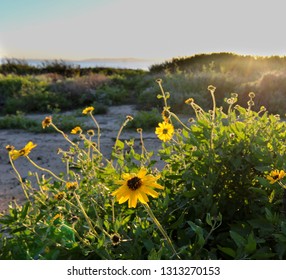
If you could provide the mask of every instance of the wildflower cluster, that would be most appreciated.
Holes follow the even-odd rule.
[[[58,149],[67,171],[59,174],[36,163],[30,154],[37,144],[29,142],[19,150],[11,145],[6,146],[11,165],[17,176],[27,199],[23,205],[11,204],[8,214],[0,216],[0,221],[3,225],[3,232],[8,232],[9,236],[0,233],[0,258],[13,259],[198,259],[286,259],[286,244],[285,218],[286,210],[285,163],[285,148],[286,124],[275,115],[271,115],[262,107],[259,112],[253,111],[255,94],[250,92],[246,108],[238,105],[239,95],[233,92],[225,100],[225,108],[216,106],[216,87],[211,85],[206,89],[214,106],[207,112],[191,96],[187,97],[184,106],[192,111],[189,122],[185,123],[171,109],[169,102],[170,93],[164,91],[162,79],[157,79],[160,92],[157,97],[163,101],[162,119],[155,129],[156,140],[161,143],[160,163],[152,159],[153,152],[149,152],[145,147],[143,129],[138,126],[139,150],[134,139],[123,140],[122,134],[128,123],[134,120],[128,114],[120,127],[112,145],[110,156],[103,155],[101,148],[101,128],[94,115],[94,107],[83,108],[82,114],[92,119],[95,127],[87,129],[76,125],[67,133],[58,128],[55,119],[48,115],[42,122],[43,129],[50,127],[59,133],[70,144],[67,150]],[[36,183],[22,178],[14,163],[19,157],[23,157],[42,174],[33,173]]]

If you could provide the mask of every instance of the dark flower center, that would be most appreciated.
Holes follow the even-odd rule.
[[[163,134],[168,134],[168,129],[163,129]]]
[[[137,177],[133,177],[133,178],[127,181],[127,185],[129,188],[130,189],[134,191],[141,187],[142,183],[141,179]]]
[[[21,149],[19,152],[20,156],[24,156],[25,154],[25,149]]]
[[[112,244],[114,246],[118,245],[120,243],[121,239],[120,235],[119,235],[115,233],[116,234],[112,234],[110,238],[111,238]]]
[[[275,175],[271,177],[274,179],[275,180],[279,178],[279,175]]]

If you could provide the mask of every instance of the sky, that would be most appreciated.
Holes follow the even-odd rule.
[[[79,60],[93,58],[120,58],[167,59],[178,57],[190,56],[196,54],[218,52],[233,52],[238,54],[263,55],[286,55],[286,38],[285,34],[286,18],[283,0],[184,0],[0,0],[0,58],[39,59],[50,59]]]

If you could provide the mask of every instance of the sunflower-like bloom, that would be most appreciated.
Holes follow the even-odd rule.
[[[66,188],[69,190],[73,191],[74,190],[78,187],[78,183],[76,182],[67,182],[66,184]]]
[[[155,133],[157,134],[158,138],[164,142],[169,141],[171,139],[172,139],[174,133],[174,129],[173,125],[167,122],[163,122],[158,124],[159,126],[160,127],[156,127]]]
[[[86,108],[81,112],[84,114],[86,114],[90,113],[94,111],[94,107],[91,106]]]
[[[115,183],[121,185],[116,191],[112,192],[112,195],[115,196],[120,205],[128,200],[128,208],[136,208],[138,199],[141,203],[146,204],[150,201],[147,196],[148,195],[152,196],[153,198],[157,198],[159,194],[153,188],[164,189],[164,187],[160,185],[156,182],[161,176],[154,176],[150,174],[146,175],[147,173],[147,169],[142,167],[138,173],[126,173],[122,174],[122,180],[119,180]]]
[[[72,134],[82,133],[82,129],[78,126],[74,127],[71,131],[71,135]]]
[[[162,118],[163,118],[164,122],[169,122],[170,116],[170,114],[168,110],[164,109],[161,114]]]
[[[54,198],[59,201],[64,199],[65,197],[65,193],[63,192],[58,192],[58,193],[54,195]]]
[[[18,159],[21,156],[28,156],[28,155],[31,151],[31,150],[37,146],[37,145],[30,141],[31,142],[28,142],[26,146],[20,150],[13,149],[12,148],[9,152],[11,159],[14,160]]]
[[[276,169],[276,170],[271,171],[269,175],[268,174],[266,178],[269,180],[270,184],[273,184],[278,181],[282,179],[286,174],[284,171],[284,170],[279,171],[279,170]]]
[[[44,130],[45,128],[48,127],[49,127],[52,122],[52,117],[50,116],[46,117],[45,118],[42,122],[42,126]]]

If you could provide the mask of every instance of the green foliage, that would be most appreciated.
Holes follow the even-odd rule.
[[[12,203],[5,215],[0,216],[1,229],[0,236],[0,259],[200,259],[286,259],[286,229],[283,199],[285,195],[285,177],[271,185],[266,176],[272,169],[285,170],[286,137],[286,124],[276,115],[270,114],[263,107],[258,111],[254,110],[255,97],[253,93],[249,94],[246,108],[237,104],[238,98],[237,94],[231,94],[226,100],[225,109],[218,107],[215,88],[208,86],[211,111],[206,111],[191,99],[184,105],[195,117],[194,121],[188,124],[183,123],[173,111],[172,94],[167,94],[161,86],[161,81],[157,80],[162,92],[156,95],[164,104],[164,109],[169,115],[171,124],[176,123],[176,129],[171,140],[162,143],[162,149],[159,151],[161,171],[157,169],[151,153],[146,150],[143,138],[140,144],[141,149],[136,148],[133,140],[123,142],[119,140],[122,129],[128,125],[130,119],[126,118],[111,149],[111,158],[105,158],[100,151],[100,130],[98,126],[95,135],[83,131],[73,143],[56,125],[60,123],[60,119],[53,120],[52,127],[62,134],[70,144],[70,149],[61,152],[63,163],[68,169],[64,174],[56,174],[37,165],[32,159],[33,150],[26,159],[42,172],[51,175],[40,177],[34,173],[38,182],[34,185],[28,180],[21,184],[27,194],[27,202],[21,206]],[[150,197],[148,204],[152,212],[138,203],[137,208],[127,208],[127,203],[120,204],[115,201],[111,193],[119,187],[122,173],[134,174],[143,166],[148,169],[149,176],[155,177],[159,184],[165,187],[157,199]],[[149,122],[158,117],[158,111],[153,110],[148,117],[146,112],[141,112],[137,118]]]
[[[84,76],[75,76],[65,75],[64,69],[62,74],[60,71],[33,76],[24,76],[14,75],[0,76],[0,104],[1,114],[14,114],[19,110],[27,113],[34,112],[49,112],[54,109],[69,110],[83,107],[91,104],[95,105],[99,112],[106,112],[103,106],[137,103],[137,98],[143,87],[150,82],[150,78],[148,79],[142,78],[143,73],[139,71],[117,71],[122,74],[116,74],[107,76],[106,74],[89,72]]]
[[[141,128],[145,130],[151,130],[152,128],[153,132],[160,121],[161,123],[162,118],[160,112],[155,108],[154,108],[150,111],[141,111],[137,112],[132,121],[128,123],[127,128]]]
[[[49,128],[49,127],[44,130],[43,129],[39,122],[26,116],[23,112],[18,111],[15,115],[7,115],[3,117],[0,117],[0,129],[22,129],[26,131],[33,132],[41,133],[54,132],[53,129]],[[65,115],[57,113],[56,112],[53,116],[54,121],[57,122],[58,126],[61,130],[70,131],[75,127],[75,124],[83,128],[85,127],[85,124],[80,120],[74,116],[72,115]]]
[[[238,104],[245,107],[248,99],[248,94],[251,90],[256,93],[256,111],[262,106],[266,106],[269,112],[284,115],[286,110],[286,102],[284,102],[286,94],[285,87],[285,69],[286,57],[270,56],[271,57],[247,56],[238,55],[231,53],[214,53],[210,54],[200,54],[189,57],[178,58],[174,58],[161,64],[152,66],[149,73],[157,75],[159,73],[166,83],[165,90],[172,92],[172,103],[174,112],[181,112],[183,105],[183,100],[190,96],[193,97],[200,106],[205,109],[210,107],[210,101],[204,89],[210,84],[215,84],[217,88],[216,94],[217,98],[218,106],[224,105],[223,100],[228,97],[231,92],[236,92],[239,96]]]
[[[23,129],[29,131],[35,131],[39,126],[38,122],[24,117],[25,115],[21,112],[17,112],[16,115],[7,115],[4,117],[0,118],[0,129]]]
[[[1,102],[0,106],[3,107],[2,113],[7,114],[15,114],[19,110],[26,112],[33,112],[46,111],[50,108],[56,108],[58,104],[64,102],[64,101],[60,96],[56,96],[55,93],[49,92],[47,89],[47,83],[43,81],[40,81],[31,77],[26,77],[14,76],[10,75],[6,77],[0,77],[0,92]]]

